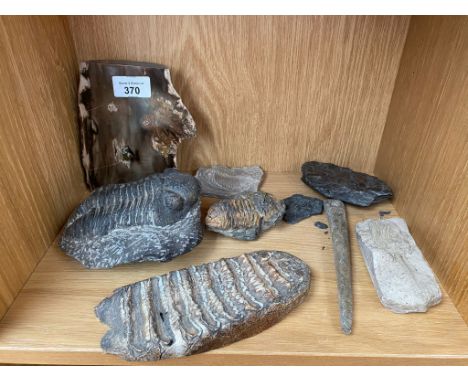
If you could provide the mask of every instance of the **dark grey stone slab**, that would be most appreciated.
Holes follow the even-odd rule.
[[[125,263],[149,261],[168,261],[177,256],[188,252],[202,240],[202,229],[200,211],[200,188],[196,179],[189,175],[180,173],[173,169],[168,169],[160,174],[155,174],[134,182],[107,186],[95,190],[73,213],[66,224],[59,244],[63,250],[89,268],[108,268]]]
[[[318,192],[329,198],[340,200],[347,203],[359,206],[368,206],[393,197],[392,189],[381,180],[376,177],[363,173],[354,171],[348,168],[333,165],[335,164],[312,161],[302,164],[302,181]]]
[[[101,340],[101,346],[105,352],[118,355],[128,361],[150,361],[187,356],[218,348],[261,332],[282,319],[295,307],[303,301],[309,290],[311,277],[309,267],[301,260],[285,252],[269,251],[259,251],[232,258],[224,259],[179,270],[119,288],[109,297],[103,300],[95,309],[97,317],[110,328]]]
[[[222,200],[212,205],[209,209],[205,220],[207,228],[212,231],[241,240],[254,240],[264,231],[274,226],[282,217],[285,211],[284,201],[276,200],[271,194],[260,192],[246,193],[236,196],[235,198]]]
[[[294,224],[299,222],[311,216],[321,214],[323,210],[323,204],[322,200],[313,197],[309,197],[299,194],[295,194],[283,200],[285,204],[286,209],[283,218],[287,223]]]

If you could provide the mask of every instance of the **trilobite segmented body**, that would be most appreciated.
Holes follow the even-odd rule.
[[[232,258],[224,259],[168,273],[119,288],[109,297],[103,300],[95,309],[97,317],[111,328],[101,340],[101,346],[106,353],[116,354],[127,360],[138,361],[147,361],[187,356],[223,346],[258,333],[282,319],[285,315],[304,300],[310,285],[310,271],[308,266],[301,260],[285,252],[269,251],[259,251]]]
[[[193,177],[168,168],[164,173],[155,174],[134,182],[123,184],[109,185],[95,190],[73,213],[66,224],[60,243],[63,250],[89,268],[109,268],[124,263],[148,261],[167,261],[189,251],[202,240],[202,230],[200,212],[200,188],[197,180]]]
[[[282,218],[285,211],[285,205],[283,201],[277,200],[270,194],[262,192],[252,192],[239,195],[232,199],[219,201],[211,206],[208,211],[205,222],[208,229],[215,232],[241,240],[255,240],[261,232],[270,228],[276,224]]]

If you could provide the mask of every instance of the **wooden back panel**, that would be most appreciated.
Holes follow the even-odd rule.
[[[400,214],[405,217],[418,244],[464,318],[468,323],[468,17],[413,17],[409,31],[375,169],[376,174],[388,181],[395,191],[394,205]]]
[[[122,59],[162,63],[170,66],[174,84],[197,122],[198,138],[181,146],[178,162],[183,170],[194,170],[200,166],[212,164],[239,165],[259,164],[267,171],[298,171],[305,160],[318,159],[352,167],[364,171],[373,171],[409,22],[409,17],[230,17],[199,17],[145,16],[129,17],[69,17],[78,60],[101,59]]]
[[[80,164],[75,111],[76,107],[77,63],[70,34],[64,17],[0,17],[0,86],[2,93],[0,100],[0,112],[2,119],[0,126],[0,147],[2,159],[0,167],[0,208],[2,215],[0,223],[0,319],[54,238],[70,212],[83,195],[84,185]]]

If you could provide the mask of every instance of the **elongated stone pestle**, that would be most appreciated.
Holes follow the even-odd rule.
[[[328,219],[332,239],[336,272],[340,315],[340,322],[343,333],[347,334],[351,334],[352,324],[353,304],[352,285],[351,264],[349,238],[345,207],[344,203],[338,200],[324,200],[324,209]]]

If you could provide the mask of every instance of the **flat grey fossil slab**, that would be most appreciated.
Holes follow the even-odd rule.
[[[340,200],[347,203],[359,206],[368,206],[393,197],[392,189],[381,180],[376,177],[363,173],[354,171],[349,168],[339,166],[329,163],[324,163],[315,161],[307,162],[302,165],[302,181],[315,190],[328,198]]]
[[[241,240],[254,240],[264,231],[274,226],[283,217],[285,210],[285,205],[283,201],[277,200],[270,194],[259,191],[241,194],[231,199],[225,199],[213,204],[208,210],[205,222],[208,229],[226,236]]]
[[[211,350],[259,333],[279,321],[306,298],[310,285],[310,271],[308,266],[301,260],[285,252],[269,251],[258,251],[235,257],[178,270],[119,288],[111,296],[104,299],[95,309],[97,317],[110,328],[101,340],[101,346],[105,352],[118,355],[126,360],[137,361],[148,361],[186,356]]]
[[[210,167],[202,167],[198,169],[195,177],[199,180],[201,187],[201,195],[220,198],[231,198],[241,193],[248,192],[253,192],[257,191],[263,177],[263,170],[258,166],[241,167],[233,168],[217,165]]]
[[[442,294],[436,279],[429,265],[424,258],[422,253],[416,244],[409,231],[405,221],[401,218],[392,218],[388,219],[371,219],[360,222],[356,226],[356,233],[359,245],[372,281],[382,304],[387,308],[396,313],[425,312],[432,306],[441,302]]]
[[[163,173],[155,174],[131,183],[110,185],[99,188],[80,204],[67,221],[60,240],[60,247],[69,255],[73,257],[89,268],[109,268],[125,263],[149,261],[168,261],[177,256],[187,252],[200,243],[203,235],[200,210],[200,191],[198,182],[191,175],[179,173],[176,169],[166,169]]]

